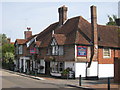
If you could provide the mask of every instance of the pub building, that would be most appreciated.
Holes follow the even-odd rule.
[[[17,59],[19,68],[17,69],[20,69],[22,65],[23,65],[24,72],[27,72],[28,66],[27,60],[28,62],[29,60],[29,67],[29,71],[33,71],[37,68],[38,75],[39,74],[44,74],[58,77],[62,77],[66,72],[66,71],[70,71],[74,74],[75,78],[78,78],[80,74],[83,77],[87,77],[87,78],[91,77],[100,78],[110,77],[114,77],[114,58],[119,56],[118,55],[118,51],[120,51],[120,47],[118,45],[118,39],[117,35],[118,27],[116,26],[111,26],[101,25],[97,24],[97,13],[96,6],[91,6],[91,23],[89,22],[81,16],[77,16],[72,18],[67,19],[67,14],[68,8],[65,6],[61,6],[63,7],[58,8],[59,17],[59,21],[49,25],[45,30],[36,35],[32,35],[22,44],[20,45],[24,45],[25,49],[22,51],[26,53],[21,57],[27,57],[23,59],[23,62],[25,63],[21,64],[21,59],[20,57]]]

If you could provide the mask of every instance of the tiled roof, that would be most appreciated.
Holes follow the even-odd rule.
[[[59,46],[60,45],[64,45],[65,44],[66,36],[63,34],[54,34],[53,36],[56,40]]]
[[[116,26],[106,26],[98,25],[98,35],[100,39],[99,42],[99,46],[105,46],[114,47],[118,47],[118,27]]]
[[[25,44],[27,40],[23,39],[16,39],[17,44]]]
[[[41,42],[40,48],[41,47],[47,47],[49,44],[52,38],[52,31],[56,29],[57,28],[59,23],[57,22],[55,23],[54,23],[47,27],[45,30],[38,34],[36,39],[38,39],[36,40]]]
[[[64,34],[66,37],[65,45],[66,44],[80,44],[91,45],[91,42],[90,44],[92,35],[91,31],[92,33],[91,27],[91,23],[90,23],[82,17],[80,16],[77,17],[75,17],[70,19],[60,28],[56,30],[56,33]],[[98,32],[98,38],[100,39],[98,43],[100,47],[101,46],[114,47],[118,47],[118,31],[117,33],[118,27],[116,26],[109,26],[101,25],[97,25],[98,27],[97,26]]]
[[[59,45],[70,44],[78,44],[91,45],[92,30],[91,29],[91,23],[90,23],[82,17],[81,16],[75,17],[67,20],[63,26],[59,27],[58,26],[59,22],[52,24],[48,27],[42,32],[38,34],[37,40],[40,41],[41,41],[41,45],[39,46],[43,47],[47,47],[49,45],[52,38],[52,34],[52,30],[55,30],[55,34],[53,36],[57,41],[57,42]],[[117,35],[118,31],[117,33],[118,27],[116,26],[109,26],[101,25],[97,25],[99,42],[98,41],[99,46],[116,47],[118,47],[118,37]]]
[[[14,44],[14,42],[10,42],[10,44]]]

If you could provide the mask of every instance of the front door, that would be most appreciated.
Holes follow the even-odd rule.
[[[46,61],[45,64],[45,73],[46,75],[50,75],[50,61]]]

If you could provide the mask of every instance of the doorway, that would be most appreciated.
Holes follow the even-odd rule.
[[[46,61],[45,64],[45,73],[46,75],[50,75],[50,61]]]

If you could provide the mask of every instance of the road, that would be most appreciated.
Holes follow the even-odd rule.
[[[34,90],[39,88],[50,88],[48,89],[52,88],[50,89],[55,88],[58,90],[62,90],[69,89],[71,88],[72,90],[73,88],[73,87],[66,86],[65,84],[66,82],[63,83],[61,79],[61,81],[59,80],[60,81],[54,80],[38,80],[27,77],[22,76],[15,74],[13,74],[4,70],[1,70],[0,72],[2,72],[2,76],[0,73],[1,76],[0,77],[2,77],[2,88],[20,88],[18,89],[23,88],[34,88]],[[79,88],[74,88],[74,89],[77,90],[84,90]]]

